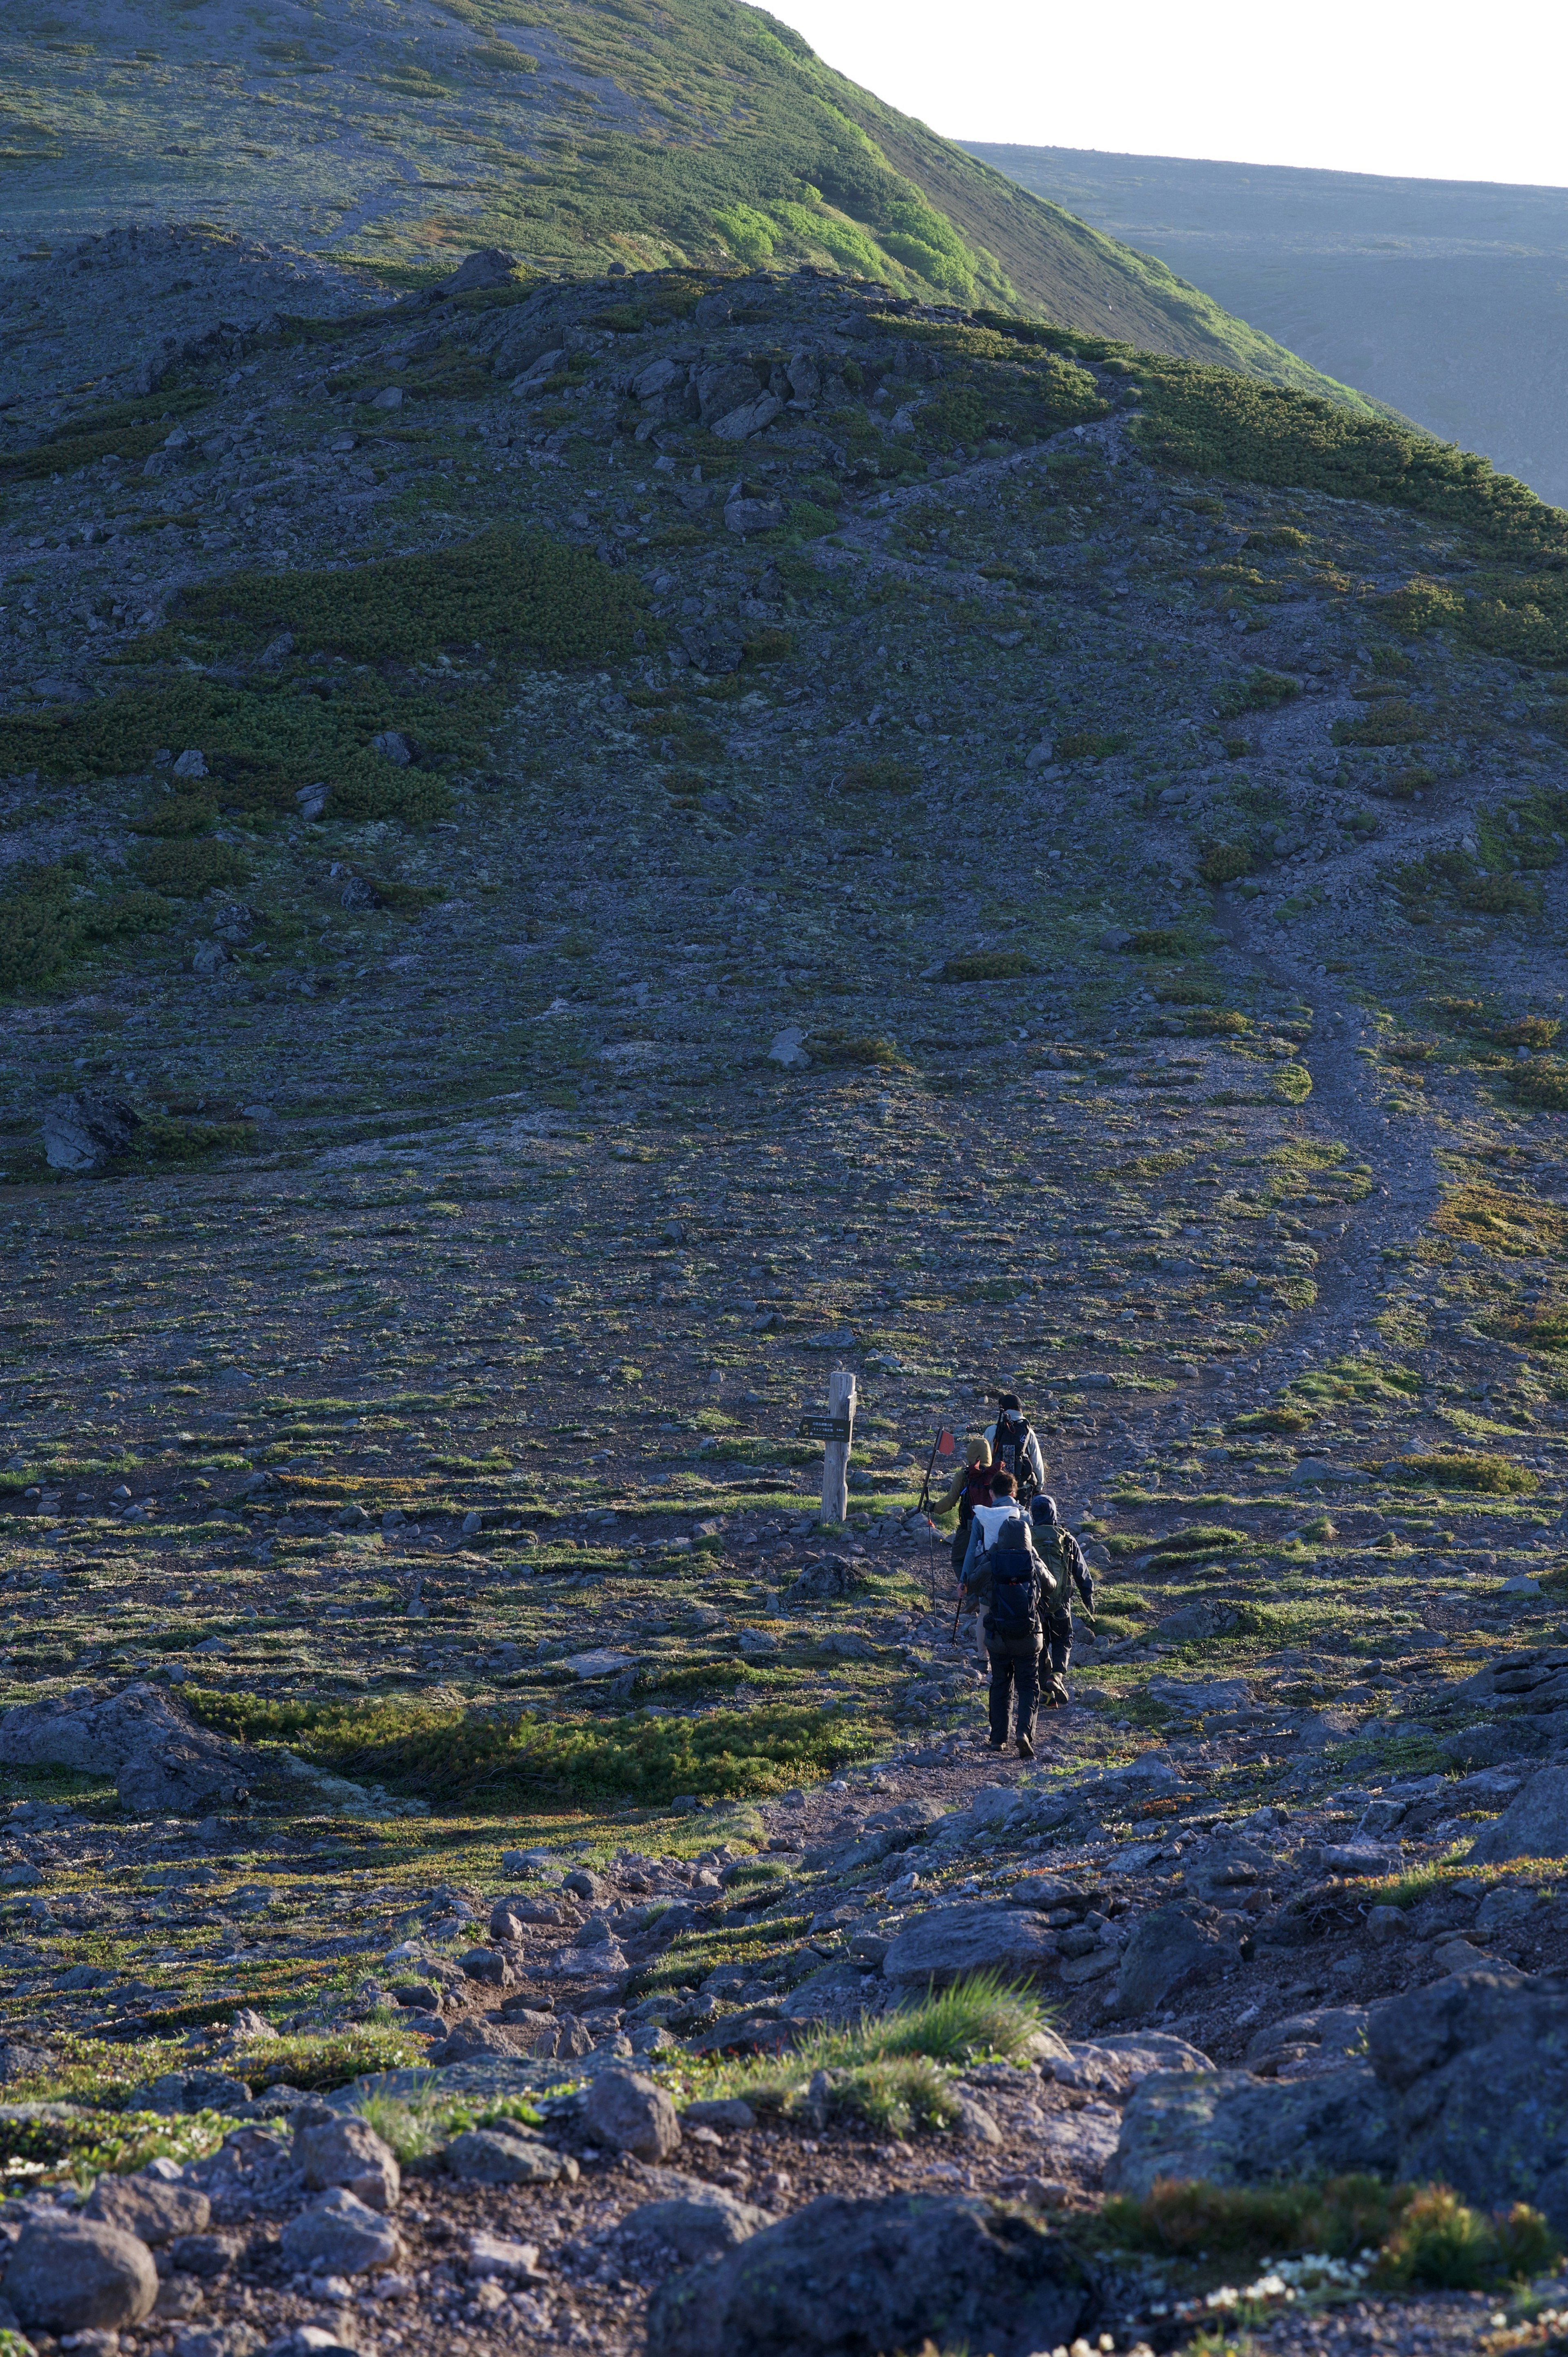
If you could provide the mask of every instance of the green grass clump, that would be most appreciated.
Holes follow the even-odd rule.
[[[877,792],[905,794],[917,791],[922,781],[921,773],[909,764],[889,757],[883,757],[852,764],[844,772],[841,790],[846,793]]]
[[[1203,881],[1217,888],[1251,873],[1254,861],[1254,855],[1249,844],[1239,842],[1215,842],[1207,845],[1201,853],[1197,865],[1198,873]]]
[[[1540,2212],[1521,2202],[1490,2215],[1469,2208],[1448,2188],[1438,2184],[1411,2193],[1380,2255],[1378,2280],[1388,2287],[1472,2291],[1543,2273],[1558,2265],[1563,2248]]]
[[[187,591],[178,607],[176,625],[199,626],[227,641],[261,640],[287,630],[303,644],[365,662],[429,662],[443,651],[473,645],[553,663],[627,658],[639,627],[656,634],[646,619],[647,594],[637,581],[539,530],[496,530],[454,548],[318,573],[242,573]]]
[[[1026,953],[1017,952],[974,952],[948,959],[941,968],[940,979],[951,983],[983,982],[1012,979],[1035,973],[1036,969],[1033,962]]]
[[[874,1752],[881,1738],[875,1725],[833,1712],[779,1705],[710,1713],[696,1720],[650,1720],[635,1713],[587,1723],[392,1698],[369,1702],[285,1703],[186,1687],[183,1695],[203,1723],[246,1740],[280,1741],[317,1765],[455,1807],[486,1811],[531,1796],[612,1796],[658,1803],[687,1792],[704,1797],[737,1797],[782,1790]]]
[[[983,2058],[1022,2059],[1047,2019],[1036,1997],[992,1974],[981,1974],[928,1996],[907,2008],[876,2018],[864,2017],[850,2028],[815,2031],[784,2055],[721,2064],[711,2092],[739,2095],[761,2110],[799,2117],[820,2097],[830,2113],[862,2118],[880,2133],[902,2140],[919,2128],[941,2131],[956,2126],[959,2106],[944,2066],[959,2066]]]
[[[1257,667],[1239,682],[1223,690],[1216,700],[1217,711],[1221,717],[1237,717],[1247,712],[1273,709],[1300,694],[1299,683],[1289,675]],[[1293,543],[1299,543],[1302,535],[1294,534]],[[1251,535],[1256,541],[1262,535]]]
[[[1480,1452],[1443,1451],[1406,1456],[1397,1460],[1391,1478],[1404,1484],[1420,1484],[1500,1496],[1530,1494],[1539,1487],[1538,1477],[1531,1471],[1503,1458]]]
[[[900,1068],[905,1063],[894,1041],[874,1035],[850,1036],[834,1033],[810,1035],[807,1044],[813,1060],[825,1067],[851,1069],[863,1068],[892,1070]]]
[[[1209,1526],[1197,1525],[1170,1534],[1147,1559],[1149,1568],[1176,1565],[1247,1544],[1245,1534],[1228,1526],[1217,1525]]]
[[[1568,1067],[1559,1062],[1545,1064],[1533,1062],[1518,1068],[1509,1077],[1509,1090],[1517,1103],[1533,1109],[1556,1111],[1568,1109]]]

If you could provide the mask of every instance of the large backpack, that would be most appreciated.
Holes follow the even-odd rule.
[[[994,1465],[1014,1474],[1018,1483],[1020,1499],[1024,1499],[1036,1485],[1027,1452],[1028,1440],[1033,1437],[1033,1428],[1026,1420],[1016,1426],[1009,1426],[1004,1417],[999,1414],[992,1444]]]
[[[1021,1517],[1002,1524],[991,1547],[986,1550],[980,1566],[991,1573],[991,1598],[987,1615],[988,1633],[1001,1639],[1025,1639],[1040,1636],[1037,1599],[1038,1562],[1029,1543],[1027,1525]]]
[[[1038,1523],[1032,1526],[1030,1534],[1046,1565],[1047,1577],[1054,1580],[1055,1590],[1050,1601],[1058,1607],[1070,1601],[1070,1567],[1063,1532],[1058,1524]]]
[[[966,1526],[972,1521],[976,1507],[990,1507],[994,1501],[993,1492],[993,1467],[975,1465],[970,1468],[969,1477],[959,1500],[959,1523],[961,1527]]]

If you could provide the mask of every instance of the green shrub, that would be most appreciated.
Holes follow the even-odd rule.
[[[1384,2241],[1410,2198],[1409,2191],[1369,2176],[1351,2176],[1322,2181],[1220,2187],[1199,2180],[1161,2179],[1146,2197],[1112,2196],[1104,2203],[1103,2222],[1122,2248],[1190,2260],[1200,2255],[1225,2263],[1261,2261],[1304,2250],[1348,2259]]]
[[[1253,865],[1253,854],[1247,843],[1212,843],[1204,848],[1197,863],[1197,871],[1202,880],[1212,887],[1222,887],[1250,873]]]
[[[1432,733],[1433,721],[1400,697],[1380,698],[1369,712],[1358,718],[1337,720],[1330,728],[1331,740],[1341,747],[1385,748],[1420,741]]]
[[[171,839],[199,835],[209,832],[217,823],[217,806],[209,794],[179,788],[132,824],[131,832],[140,836]]]
[[[1509,1089],[1517,1103],[1536,1109],[1555,1111],[1568,1109],[1568,1068],[1560,1063],[1549,1064],[1533,1062],[1515,1068],[1509,1076]]]
[[[11,992],[48,982],[70,961],[81,946],[82,932],[72,903],[70,879],[55,866],[12,871],[0,903],[0,991]]]
[[[422,1702],[271,1703],[258,1696],[186,1690],[185,1696],[202,1722],[247,1739],[281,1741],[323,1767],[455,1806],[501,1810],[523,1796],[617,1795],[650,1803],[669,1801],[677,1792],[727,1798],[782,1790],[873,1751],[881,1738],[865,1720],[812,1708],[768,1704],[747,1711],[714,1711],[695,1720],[650,1720],[635,1713],[584,1726]]]
[[[1417,637],[1441,626],[1452,626],[1465,619],[1465,600],[1459,593],[1443,584],[1413,576],[1402,588],[1379,601],[1379,610],[1389,623],[1406,636]]]
[[[1187,952],[1188,945],[1183,933],[1171,929],[1151,928],[1133,931],[1125,946],[1128,953],[1136,956],[1172,957],[1180,956]]]
[[[975,952],[948,959],[941,968],[940,979],[950,983],[985,982],[1013,979],[1036,973],[1037,969],[1030,958],[1022,952]]]
[[[1534,1491],[1539,1485],[1536,1474],[1502,1458],[1481,1452],[1444,1451],[1406,1456],[1397,1460],[1391,1478],[1402,1483],[1422,1484],[1492,1495],[1524,1495]]]
[[[1300,1105],[1311,1094],[1313,1083],[1309,1070],[1299,1062],[1286,1061],[1274,1067],[1272,1077],[1275,1092],[1288,1103]]]
[[[176,619],[252,641],[288,630],[304,644],[364,662],[430,662],[445,649],[474,645],[558,663],[629,657],[638,629],[657,635],[646,618],[648,594],[635,579],[538,530],[493,530],[458,547],[319,573],[240,573],[185,592]]]
[[[1547,2271],[1557,2264],[1562,2247],[1540,2212],[1521,2203],[1490,2217],[1469,2208],[1445,2185],[1424,2188],[1409,2197],[1379,2256],[1378,2281],[1391,2287],[1472,2290]]]
[[[198,898],[213,888],[237,888],[249,880],[249,864],[240,852],[230,845],[209,840],[178,840],[141,845],[133,854],[133,868],[145,882],[158,890],[187,899]]]
[[[807,1049],[815,1061],[829,1068],[865,1068],[897,1069],[904,1061],[894,1041],[875,1036],[847,1036],[831,1033],[808,1037]]]
[[[1199,1526],[1179,1530],[1167,1535],[1146,1559],[1150,1567],[1176,1565],[1247,1544],[1244,1533],[1224,1526]]]
[[[111,895],[107,899],[78,901],[73,911],[84,938],[96,942],[134,939],[146,932],[166,931],[180,922],[180,910],[156,892],[132,890]]]
[[[1217,712],[1223,717],[1238,716],[1246,712],[1276,708],[1300,693],[1299,683],[1292,677],[1260,667],[1252,670],[1246,678],[1223,691],[1216,700]]]
[[[905,794],[917,791],[923,781],[921,772],[911,765],[888,756],[852,764],[843,773],[842,791],[848,793],[875,792]]]
[[[1126,743],[1125,737],[1092,729],[1069,731],[1056,738],[1053,748],[1055,759],[1058,760],[1094,759],[1101,759],[1122,750]]]
[[[1245,1035],[1251,1028],[1250,1019],[1238,1010],[1199,1006],[1191,1010],[1186,1018],[1185,1028],[1191,1037],[1237,1037]]]

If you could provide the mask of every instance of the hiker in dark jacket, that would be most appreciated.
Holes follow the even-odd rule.
[[[1071,1608],[1073,1587],[1077,1588],[1086,1614],[1092,1621],[1095,1596],[1093,1578],[1075,1535],[1059,1525],[1056,1498],[1043,1491],[1033,1499],[1029,1507],[1031,1534],[1036,1548],[1050,1566],[1055,1580],[1055,1595],[1047,1615],[1046,1632],[1050,1652],[1051,1680],[1046,1697],[1048,1706],[1059,1706],[1070,1699],[1065,1680],[1071,1654],[1074,1632]]]
[[[1016,1745],[1020,1758],[1033,1758],[1035,1720],[1039,1700],[1040,1659],[1046,1624],[1055,1603],[1058,1573],[1033,1545],[1029,1521],[1019,1512],[1003,1518],[1000,1512],[1014,1494],[1013,1476],[1004,1473],[996,1477],[995,1528],[983,1531],[987,1542],[965,1567],[965,1596],[982,1611],[991,1670],[989,1695],[990,1747],[1001,1750],[1007,1742],[1015,1688],[1016,1693]]]

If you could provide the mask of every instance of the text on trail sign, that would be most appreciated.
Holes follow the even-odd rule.
[[[852,1437],[852,1426],[849,1418],[835,1418],[825,1416],[807,1416],[800,1421],[797,1437],[828,1442],[848,1443]]]

